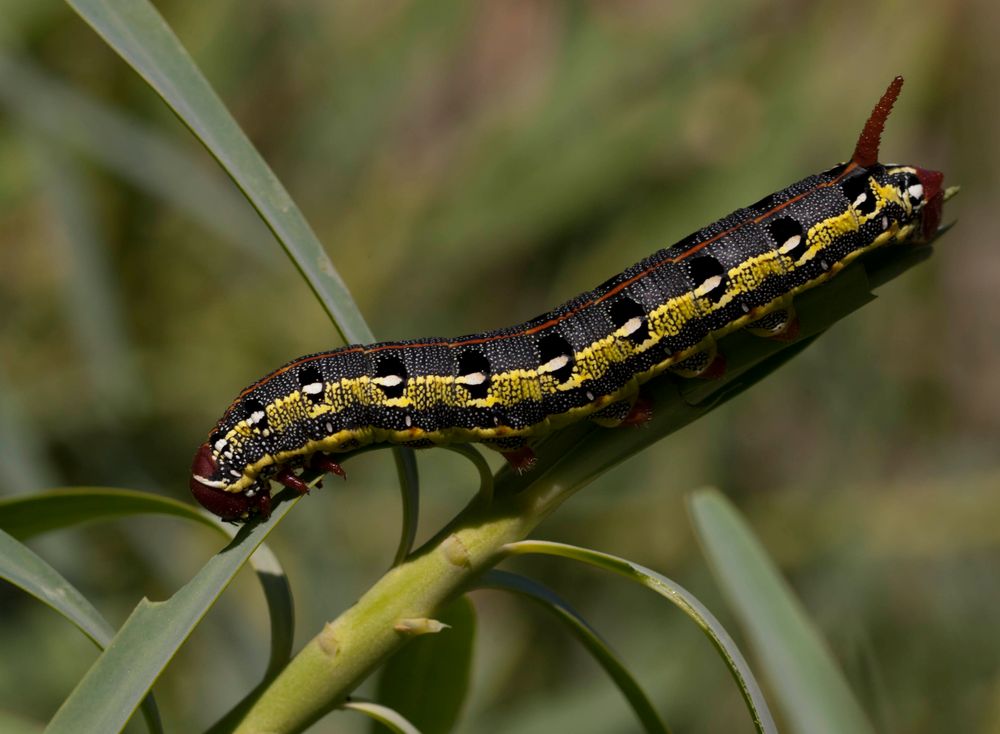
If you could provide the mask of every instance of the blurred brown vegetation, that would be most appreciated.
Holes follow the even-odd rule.
[[[880,731],[1000,731],[1000,456],[1000,253],[998,229],[1000,6],[989,2],[576,2],[183,2],[161,0],[158,7],[312,222],[379,339],[462,333],[514,323],[538,313],[739,206],[848,156],[871,106],[894,74],[908,79],[883,140],[883,158],[938,168],[964,189],[945,211],[957,223],[929,262],[882,289],[879,298],[751,392],[596,482],[540,529],[542,535],[627,556],[677,578],[730,623],[684,516],[683,495],[697,486],[717,484],[745,511],[818,622]],[[247,204],[155,95],[70,10],[55,0],[1,0],[0,38],[0,493],[67,485],[126,485],[184,498],[190,454],[237,389],[288,358],[337,345],[332,325]],[[478,594],[481,648],[464,732],[632,732],[634,719],[596,666],[544,615],[493,592]],[[613,641],[679,731],[751,731],[735,688],[714,652],[680,613],[595,573],[548,561],[521,568],[559,590]],[[380,451],[353,462],[349,483],[311,496],[272,539],[296,590],[302,640],[356,597],[391,559],[399,513],[390,455]],[[189,577],[215,548],[216,538],[167,519],[65,532],[35,545],[118,624],[142,594],[161,599]],[[244,578],[210,616],[157,686],[169,727],[183,732],[212,720],[259,678],[266,654],[264,609],[253,583]],[[0,591],[0,707],[46,720],[96,654],[78,633],[39,605],[4,587]],[[427,532],[451,515],[476,487],[471,468],[449,453],[420,453]],[[316,731],[359,725],[343,713]]]

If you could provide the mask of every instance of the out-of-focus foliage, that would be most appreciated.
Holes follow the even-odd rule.
[[[380,339],[467,332],[528,318],[727,212],[849,155],[861,123],[892,75],[908,78],[883,140],[884,157],[940,169],[964,188],[945,216],[960,221],[930,261],[880,291],[880,300],[842,323],[764,384],[598,481],[557,513],[540,534],[634,559],[680,580],[731,625],[683,514],[683,494],[702,484],[720,485],[747,517],[818,623],[879,730],[988,732],[1000,728],[1000,641],[990,627],[1000,608],[1000,460],[1000,287],[996,224],[1000,50],[993,38],[1000,12],[992,3],[611,2],[256,2],[163,0],[158,7],[309,218]],[[0,493],[76,484],[142,487],[184,499],[190,454],[236,390],[291,356],[336,345],[335,333],[317,302],[213,163],[149,89],[65,6],[55,0],[0,0]],[[552,621],[497,593],[477,593],[479,639],[465,731],[631,731],[633,716],[598,668]],[[308,636],[353,600],[387,567],[395,548],[397,495],[390,452],[374,452],[352,463],[351,481],[308,497],[270,540],[297,588],[298,629]],[[750,731],[740,699],[707,642],[680,618],[670,627],[645,595],[566,565],[532,568],[607,635],[678,729]],[[214,536],[164,518],[43,536],[32,545],[119,626],[140,595],[164,599],[218,548]],[[257,682],[267,663],[265,609],[248,573],[208,617],[155,688],[170,730],[207,725]],[[0,587],[0,709],[46,720],[95,658],[89,643],[55,615],[9,587]],[[424,531],[441,526],[476,484],[474,474],[458,456],[422,453]],[[365,723],[339,714],[315,730],[364,730]]]

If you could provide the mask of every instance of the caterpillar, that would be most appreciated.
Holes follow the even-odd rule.
[[[917,166],[878,163],[881,134],[904,80],[896,76],[867,119],[850,160],[788,186],[680,240],[547,313],[513,327],[463,336],[348,346],[295,359],[250,385],[234,400],[195,455],[189,485],[194,496],[206,508],[227,521],[245,521],[271,513],[270,479],[304,493],[308,487],[294,472],[305,465],[344,476],[333,455],[379,442],[419,447],[475,441],[501,451],[519,470],[532,463],[531,445],[548,432],[585,418],[610,426],[644,421],[651,410],[639,397],[639,386],[668,369],[683,376],[710,378],[724,369],[714,347],[717,338],[744,327],[761,336],[789,339],[796,331],[792,297],[829,279],[859,255],[892,242],[918,242],[927,238],[940,226],[944,174]]]

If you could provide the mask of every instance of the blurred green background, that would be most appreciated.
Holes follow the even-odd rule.
[[[849,156],[865,117],[894,74],[908,79],[883,140],[883,159],[940,169],[963,193],[946,207],[946,221],[959,220],[930,261],[879,291],[880,297],[754,390],[602,478],[557,513],[537,534],[622,555],[666,573],[694,591],[737,633],[689,527],[683,497],[698,486],[719,485],[746,514],[820,626],[880,731],[1000,731],[1000,323],[998,215],[1000,7],[990,2],[556,2],[537,0],[427,2],[163,0],[156,4],[309,218],[380,339],[456,334],[507,325],[533,316],[741,205]],[[0,493],[11,494],[67,485],[132,486],[184,499],[192,451],[238,389],[292,356],[337,346],[335,332],[312,295],[235,189],[154,94],[74,15],[57,0],[0,0]],[[479,592],[479,650],[463,732],[631,732],[635,720],[598,666],[543,612],[495,592]],[[685,731],[752,731],[736,689],[710,645],[684,616],[644,591],[557,561],[535,561],[519,569],[548,583],[584,613],[632,665],[671,725]],[[400,515],[391,454],[377,451],[352,462],[348,484],[330,481],[268,541],[287,567],[296,595],[300,643],[357,597],[391,562]],[[208,531],[158,518],[84,528],[40,539],[34,546],[119,625],[141,595],[162,599],[190,577],[219,544]],[[156,687],[168,730],[189,731],[212,722],[258,680],[265,666],[267,626],[259,591],[247,573],[209,616]],[[96,657],[92,646],[56,615],[6,586],[0,588],[0,709],[45,721]],[[472,467],[451,453],[422,452],[423,538],[458,510],[477,485]],[[338,714],[314,727],[317,732],[366,730],[355,714]]]

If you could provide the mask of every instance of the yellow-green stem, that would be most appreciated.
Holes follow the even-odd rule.
[[[553,492],[550,486],[488,503],[475,499],[443,530],[403,564],[391,569],[352,606],[315,636],[261,695],[235,731],[239,734],[289,734],[300,731],[337,706],[390,655],[411,637],[395,628],[398,619],[431,617],[442,604],[463,590],[471,580],[503,559],[499,550],[506,544],[523,538],[572,492]]]

